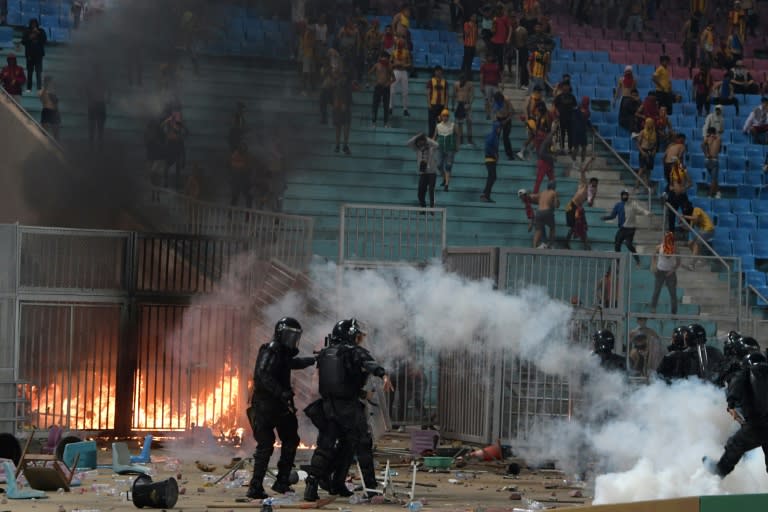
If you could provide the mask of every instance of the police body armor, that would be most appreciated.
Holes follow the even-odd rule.
[[[353,386],[349,385],[350,376],[344,360],[345,353],[351,348],[340,344],[330,346],[322,350],[318,356],[317,361],[317,366],[319,374],[319,390],[320,394],[323,398],[340,399],[353,399],[356,395],[356,391]]]
[[[754,412],[756,418],[765,419],[768,415],[768,364],[764,363],[753,365],[749,367],[750,376],[750,383]]]

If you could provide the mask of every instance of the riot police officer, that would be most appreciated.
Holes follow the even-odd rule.
[[[312,457],[305,485],[304,500],[309,501],[318,501],[318,485],[321,480],[328,481],[329,493],[344,496],[352,495],[344,483],[353,458],[368,428],[363,405],[359,399],[364,396],[363,388],[369,375],[384,378],[384,389],[388,391],[392,388],[384,368],[378,364],[367,350],[360,346],[366,334],[354,318],[338,322],[334,327],[327,346],[317,356],[322,413],[318,412],[318,402],[309,405],[315,409],[313,421],[319,428],[317,447]]]
[[[302,327],[296,319],[289,317],[283,317],[276,323],[272,340],[261,346],[258,353],[254,371],[254,387],[248,416],[257,445],[254,455],[254,469],[246,496],[252,499],[263,499],[268,497],[263,489],[263,481],[273,449],[276,430],[282,444],[276,480],[272,487],[275,492],[282,493],[291,491],[289,480],[299,442],[298,427],[290,379],[290,370],[307,368],[315,363],[315,357],[298,357],[298,346],[302,333]]]
[[[625,358],[613,353],[615,345],[615,338],[613,334],[610,330],[599,330],[593,334],[594,352],[600,359],[600,365],[605,369],[611,371],[619,370],[626,371],[626,363]]]
[[[717,376],[715,382],[719,386],[727,386],[732,378],[745,367],[745,360],[746,356],[752,353],[760,353],[760,346],[754,338],[741,336],[737,331],[730,331],[724,343],[723,348],[723,352],[726,359],[722,369]]]
[[[688,367],[687,376],[697,376],[702,379],[709,380],[715,380],[722,370],[725,362],[725,358],[720,350],[712,346],[707,345],[707,337],[705,328],[699,324],[691,324],[687,326],[686,340],[686,352],[688,355]]]
[[[704,465],[711,472],[721,477],[728,475],[746,452],[760,446],[768,458],[768,361],[761,352],[748,354],[745,359],[745,367],[732,378],[727,391],[728,412],[741,425],[740,429],[727,440],[723,454],[717,463],[708,457],[703,458]]]
[[[686,326],[680,326],[674,329],[672,336],[672,341],[668,348],[668,352],[662,359],[657,370],[657,374],[663,379],[669,382],[675,379],[686,378],[689,366],[688,361],[688,355],[685,351],[686,346],[685,342],[686,336],[688,330]]]

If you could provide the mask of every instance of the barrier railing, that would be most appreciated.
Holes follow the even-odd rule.
[[[678,221],[691,233],[696,237],[697,241],[701,244],[729,270],[731,269],[726,262],[714,249],[684,217],[668,202],[664,202],[665,213],[662,225],[663,230],[666,230],[667,225],[666,221],[667,217],[670,213],[676,216]]]
[[[226,206],[197,200],[171,190],[160,188],[147,188],[145,202],[152,211],[152,223],[159,223],[164,230],[174,233],[194,235],[238,238],[249,241],[253,250],[266,260],[275,258],[295,269],[300,270],[307,267],[312,256],[313,228],[314,220],[310,217]]]
[[[652,208],[652,193],[653,189],[650,184],[650,178],[646,181],[644,181],[622,156],[616,151],[610,143],[595,130],[594,135],[596,140],[600,141],[603,145],[619,162],[624,169],[629,171],[645,189],[647,194],[647,208],[650,212]]]
[[[338,263],[347,265],[394,264],[408,262],[426,262],[440,257],[446,245],[446,209],[359,204],[342,204],[340,214],[339,249]]]
[[[0,88],[0,100],[8,106],[10,111],[19,119],[20,123],[30,128],[30,132],[45,145],[51,149],[63,163],[67,163],[64,154],[63,148],[55,138],[45,130],[39,122],[10,95],[2,88]]]

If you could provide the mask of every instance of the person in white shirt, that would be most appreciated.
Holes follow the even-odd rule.
[[[708,129],[713,126],[719,135],[723,134],[725,126],[724,127],[725,120],[722,111],[722,105],[716,105],[714,111],[710,113],[706,116],[702,130],[702,136],[706,137],[708,133]]]
[[[407,141],[406,145],[415,151],[417,160],[417,168],[419,177],[418,192],[418,200],[421,207],[426,208],[426,193],[429,189],[430,197],[430,207],[434,207],[435,203],[435,190],[438,162],[438,158],[439,144],[421,132]]]
[[[443,179],[441,186],[448,192],[449,186],[454,158],[459,149],[458,142],[458,130],[456,124],[450,120],[450,112],[447,108],[441,111],[440,120],[437,124],[433,138],[439,145],[438,158],[438,169]]]
[[[751,112],[744,125],[742,131],[746,134],[751,134],[753,137],[753,142],[759,143],[762,138],[764,133],[768,131],[768,97],[761,97],[761,105],[757,107]]]
[[[666,285],[670,296],[671,310],[671,314],[675,315],[677,312],[677,303],[676,288],[677,282],[676,271],[680,266],[681,262],[676,250],[675,241],[675,235],[673,231],[669,231],[665,233],[663,243],[658,245],[651,262],[651,269],[654,273],[655,280],[654,289],[651,302],[651,312],[655,313],[659,297],[662,287]]]

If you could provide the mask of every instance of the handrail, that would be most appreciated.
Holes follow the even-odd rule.
[[[751,291],[766,303],[768,304],[768,298],[767,298],[761,293],[752,285],[748,284],[746,288],[747,292]],[[748,302],[747,302],[746,306],[749,306]],[[751,314],[750,312],[750,316],[751,318]]]
[[[595,137],[602,142],[602,143],[616,159],[617,158],[626,170],[630,171],[633,176],[641,183],[645,183],[645,187],[648,195],[648,210],[651,211],[652,207],[652,187],[640,177],[624,158],[622,158],[610,144],[601,136],[597,130],[593,130]],[[594,151],[594,144],[593,149]]]
[[[693,233],[700,242],[717,258],[719,262],[725,266],[730,273],[731,267],[713,248],[693,227],[689,222],[666,201],[664,201],[664,207],[675,215],[678,219],[689,231]],[[663,231],[666,227],[663,224]]]
[[[11,105],[11,110],[19,119],[23,123],[27,123],[35,128],[29,131],[45,145],[51,146],[62,163],[68,165],[71,163],[65,158],[64,150],[60,143],[49,133],[42,126],[30,113],[7,92],[4,88],[0,87],[0,100],[1,100]]]

